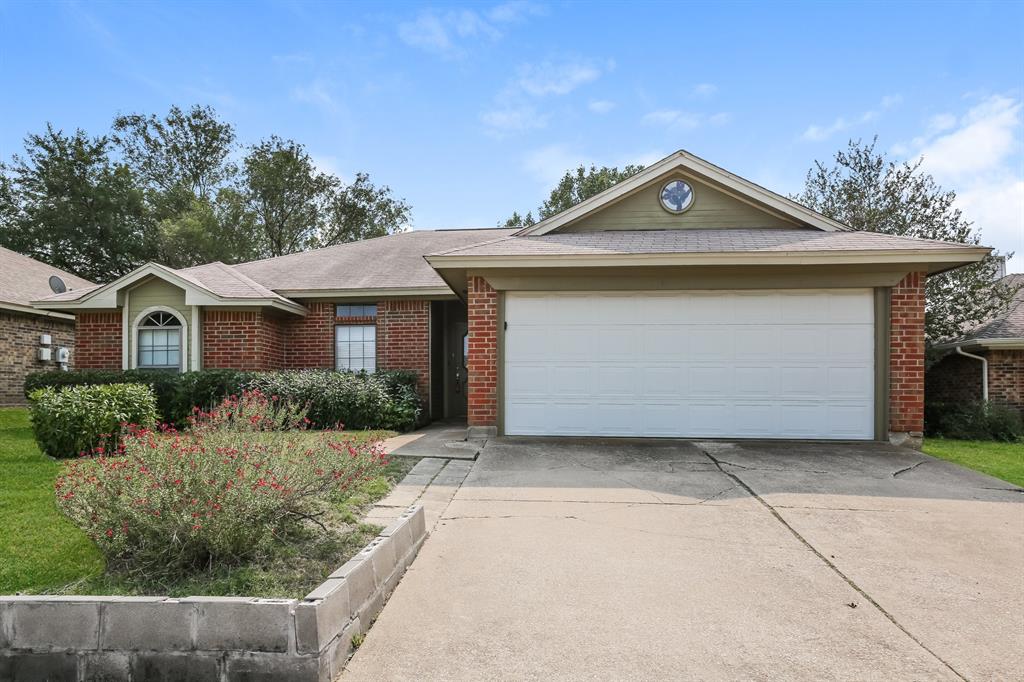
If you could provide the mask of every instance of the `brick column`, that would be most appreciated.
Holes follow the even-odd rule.
[[[430,391],[430,302],[423,300],[386,300],[377,302],[376,332],[377,336],[377,367],[382,370],[412,370],[418,375],[417,389],[425,405],[429,405]]]
[[[889,379],[890,387],[889,405],[890,413],[889,430],[893,441],[913,445],[919,443],[923,432],[924,406],[924,344],[925,286],[926,272],[911,272],[891,290]]]
[[[122,325],[121,310],[112,312],[78,312],[75,321],[75,352],[74,365],[76,369],[101,369],[118,370],[122,369]]]
[[[469,341],[468,361],[468,426],[473,427],[483,427],[489,430],[497,427],[497,400],[498,354],[497,350],[498,328],[498,294],[482,276],[468,277],[467,298]]]

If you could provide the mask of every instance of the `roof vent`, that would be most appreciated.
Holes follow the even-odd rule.
[[[49,286],[54,293],[59,294],[67,291],[67,287],[63,279],[56,275],[51,275],[48,280]]]

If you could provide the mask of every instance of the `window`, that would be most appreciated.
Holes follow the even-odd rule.
[[[372,317],[376,317],[378,307],[374,304],[362,305],[355,305],[345,304],[336,306],[336,317],[356,317],[361,318]]]
[[[139,324],[137,335],[137,367],[142,368],[165,369],[181,369],[181,342],[182,326],[180,320],[169,312],[157,311],[146,316]]]
[[[337,325],[336,330],[336,369],[343,370],[375,372],[376,367],[376,325]]]

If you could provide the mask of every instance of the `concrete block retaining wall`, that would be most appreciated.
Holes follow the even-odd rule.
[[[352,636],[366,632],[427,537],[423,507],[415,505],[303,599],[261,599],[241,597],[193,597],[178,599],[162,597],[58,596],[0,596],[0,680],[186,680],[223,682],[240,680],[329,681],[339,674],[351,650]]]

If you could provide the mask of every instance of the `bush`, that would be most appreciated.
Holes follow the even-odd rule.
[[[297,536],[323,512],[323,505],[353,486],[380,474],[387,463],[379,444],[348,442],[342,433],[287,431],[305,424],[304,409],[293,404],[268,399],[256,392],[245,392],[240,399],[228,399],[209,412],[197,412],[193,426],[184,432],[157,433],[145,428],[125,434],[117,458],[106,455],[69,462],[54,484],[58,506],[95,541],[113,570],[145,572],[147,579],[272,556],[282,543]]]
[[[421,410],[418,394],[408,384],[407,378],[396,373],[367,374],[324,370],[300,370],[251,374],[246,383],[247,387],[269,395],[308,406],[308,416],[314,426],[320,428],[334,428],[340,426],[351,429],[380,428],[384,429],[407,430],[414,427]]]
[[[1014,442],[1024,439],[1024,422],[1019,411],[1006,406],[979,401],[967,403],[927,403],[925,414],[925,431],[927,435],[956,439]]]
[[[25,380],[26,396],[45,386],[99,385],[137,383],[150,385],[156,395],[159,419],[182,428],[196,406],[206,410],[228,396],[240,394],[243,389],[249,388],[304,404],[309,404],[309,415],[316,427],[331,428],[340,423],[351,429],[373,428],[407,430],[415,427],[423,410],[417,390],[417,375],[409,370],[381,371],[374,374],[313,370],[270,372],[247,372],[235,370],[214,369],[182,373],[151,370],[86,370],[67,372],[50,371],[31,374]]]
[[[183,424],[196,405],[207,409],[228,395],[240,393],[247,373],[235,370],[218,369],[183,373],[163,370],[79,370],[67,372],[53,371],[32,373],[26,377],[24,387],[27,398],[38,388],[49,387],[122,384],[129,383],[149,385],[156,396],[159,419],[172,424]]]
[[[72,386],[64,388],[43,388],[32,393],[31,420],[35,439],[44,453],[54,457],[70,457],[102,447],[116,447],[122,429],[129,423],[152,429],[157,419],[156,401],[152,390],[148,386],[137,384],[119,384],[95,386]]]

